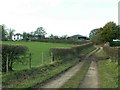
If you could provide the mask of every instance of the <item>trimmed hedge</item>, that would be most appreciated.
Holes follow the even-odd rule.
[[[103,49],[107,54],[109,57],[110,58],[113,60],[118,61],[119,58],[120,60],[120,47],[111,47],[107,44],[106,43],[103,47]]]
[[[45,42],[57,43],[61,43],[74,44],[83,44],[91,42],[88,40],[83,40],[83,41],[71,39],[40,39],[38,40],[30,40],[32,41]]]
[[[15,60],[17,61],[20,60],[20,57],[24,57],[26,53],[28,50],[28,48],[24,46],[20,45],[12,45],[2,44],[1,48],[2,46],[2,53],[1,51],[2,55],[2,71],[5,72],[6,72],[6,62],[8,57],[8,67],[9,71],[11,71],[13,67],[13,62],[14,64]]]
[[[87,47],[89,47],[93,45],[92,43],[86,43],[88,44],[79,45],[69,48],[52,48],[48,51],[53,54],[53,60],[56,59],[56,60],[65,59],[71,59],[72,56],[72,58],[76,57],[80,57],[81,51]],[[81,56],[82,56],[82,55],[81,54]]]

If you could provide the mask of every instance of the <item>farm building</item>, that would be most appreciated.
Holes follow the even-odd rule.
[[[22,34],[18,33],[12,36],[12,38],[13,41],[18,41],[23,39],[23,38]]]
[[[83,40],[87,40],[88,38],[88,37],[77,34],[78,35],[74,35],[68,38],[73,39]]]

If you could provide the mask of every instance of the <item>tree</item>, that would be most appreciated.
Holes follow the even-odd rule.
[[[120,25],[117,26],[116,38],[117,39],[119,39],[120,41]]]
[[[9,71],[13,71],[13,63],[16,62],[22,62],[20,61],[24,60],[25,57],[28,50],[29,49],[25,46],[19,45],[14,45],[2,44],[2,52],[0,54],[2,54],[2,71],[5,72],[7,67],[6,68],[6,64],[7,64]],[[7,62],[9,63],[6,63]]]
[[[14,35],[15,30],[10,28],[9,30],[8,28],[8,36],[9,34],[8,39],[11,40],[12,40],[12,36]]]
[[[102,27],[104,28],[101,28],[95,29],[90,32],[90,38],[92,42],[93,40],[93,42],[98,44],[102,43],[111,42],[114,40],[112,39],[119,39],[120,37],[120,26],[118,25],[117,27],[116,23],[112,22],[109,22]]]
[[[27,32],[23,32],[23,40],[28,41],[29,39],[29,34]]]
[[[90,32],[89,37],[90,39],[95,36],[100,28],[96,28],[98,29],[94,29]]]
[[[23,32],[23,40],[27,40],[27,33],[25,32]]]
[[[0,25],[1,27],[0,32],[2,32],[2,41],[4,41],[8,40],[7,37],[8,33],[5,25],[3,24],[4,25]]]
[[[109,22],[106,24],[105,25],[103,28],[102,32],[101,33],[101,37],[104,43],[106,42],[110,42],[114,40],[112,39],[116,39],[116,33],[118,33],[117,25],[113,22]]]
[[[98,44],[102,43],[101,36],[101,32],[103,28],[96,28],[98,29],[93,29],[90,33],[89,35],[90,39],[93,43]]]
[[[50,39],[54,39],[54,35],[52,33],[49,37]]]
[[[55,34],[54,39],[59,39],[59,37],[60,36],[56,35]]]
[[[60,38],[63,39],[67,39],[68,35],[64,35]]]
[[[39,39],[44,38],[47,33],[46,32],[43,28],[44,27],[38,27],[36,31],[34,33],[38,38]]]

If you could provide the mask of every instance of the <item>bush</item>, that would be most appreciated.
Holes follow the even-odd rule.
[[[6,62],[8,57],[8,70],[11,71],[12,71],[13,65],[14,62],[22,59],[19,59],[23,57],[24,57],[28,49],[27,48],[27,47],[19,45],[10,45],[4,44],[0,47],[2,47],[2,71],[5,72],[6,72]]]
[[[79,45],[69,48],[52,48],[48,51],[53,54],[53,59],[60,59],[58,60],[63,59],[70,59],[72,56],[72,58],[81,56],[80,55],[80,52],[87,47],[89,47],[93,45],[92,43],[88,43],[88,44]]]

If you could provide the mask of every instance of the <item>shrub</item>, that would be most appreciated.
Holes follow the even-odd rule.
[[[2,71],[5,72],[6,70],[6,62],[8,57],[8,70],[11,71],[13,67],[13,63],[16,61],[20,61],[21,59],[20,58],[24,57],[28,49],[27,48],[27,47],[19,45],[11,45],[3,44],[2,47]]]

